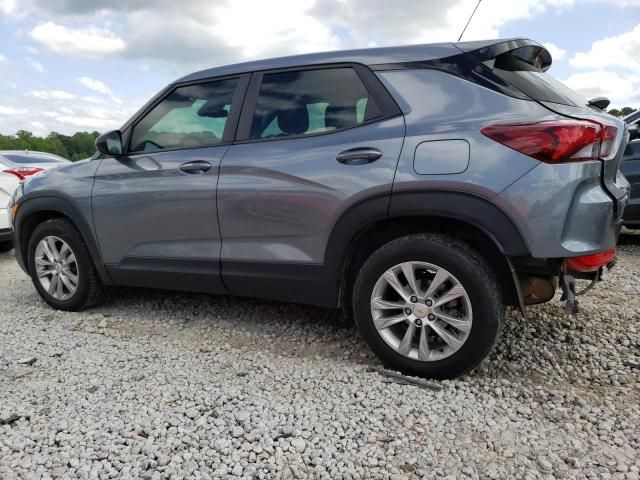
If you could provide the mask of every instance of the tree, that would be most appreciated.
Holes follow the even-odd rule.
[[[56,132],[52,132],[44,138],[35,136],[31,132],[24,130],[20,130],[14,135],[0,135],[0,150],[25,150],[43,152],[55,154],[74,161],[86,158],[92,156],[95,152],[95,139],[99,136],[99,132],[95,131],[91,132],[77,132],[71,136],[64,135]]]
[[[614,116],[621,118],[623,118],[629,115],[635,111],[637,110],[631,107],[624,107],[620,109],[609,109],[608,113]]]

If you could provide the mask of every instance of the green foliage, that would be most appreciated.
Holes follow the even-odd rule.
[[[621,118],[623,118],[629,115],[635,111],[636,109],[629,107],[624,107],[621,109],[609,109],[608,113],[614,116]]]
[[[86,158],[92,156],[95,152],[95,139],[99,136],[99,132],[78,132],[70,136],[52,132],[45,137],[36,137],[31,132],[24,130],[20,130],[14,135],[0,135],[0,150],[26,150],[52,153],[74,161]]]

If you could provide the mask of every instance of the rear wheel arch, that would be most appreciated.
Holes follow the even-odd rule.
[[[520,306],[519,295],[509,260],[509,256],[523,256],[529,254],[529,249],[521,233],[507,214],[499,207],[485,199],[464,193],[423,191],[394,195],[388,213],[381,207],[389,202],[389,197],[379,197],[362,202],[341,217],[333,231],[327,246],[326,265],[333,269],[337,279],[338,299],[340,306],[347,308],[355,276],[359,268],[373,251],[396,238],[417,233],[443,233],[465,241],[486,258],[494,270],[502,288],[505,301],[508,305]]]

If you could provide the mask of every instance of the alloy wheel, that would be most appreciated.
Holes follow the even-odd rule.
[[[386,343],[398,353],[415,360],[430,362],[444,359],[452,355],[460,349],[468,339],[472,325],[472,312],[471,303],[467,292],[461,283],[446,269],[426,262],[408,261],[394,266],[383,273],[374,286],[370,301],[372,318],[376,329]]]
[[[53,236],[46,236],[39,241],[35,250],[35,261],[36,273],[40,284],[49,295],[57,300],[67,300],[75,294],[78,288],[79,274],[77,262],[75,254],[67,243],[59,237]]]

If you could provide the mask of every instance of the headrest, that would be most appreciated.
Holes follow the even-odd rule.
[[[210,100],[205,103],[197,112],[197,115],[201,117],[220,118],[226,118],[228,115],[228,111],[223,107],[227,106]]]
[[[290,107],[279,111],[278,116],[278,126],[285,134],[301,134],[306,132],[309,127],[309,115],[305,104],[301,102],[291,102]]]
[[[343,106],[331,105],[327,107],[325,114],[325,127],[329,128],[333,127],[337,129],[352,127],[357,124],[357,115],[355,106]]]

